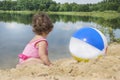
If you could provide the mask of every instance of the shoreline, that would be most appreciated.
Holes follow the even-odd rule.
[[[101,17],[107,20],[108,19],[113,19],[119,17],[120,17],[120,13],[119,13],[115,11],[106,11],[102,12],[98,11],[88,12],[53,12],[49,11],[47,12],[46,10],[46,13],[54,15],[63,15],[76,16],[86,16],[97,17]],[[38,12],[40,11],[9,11],[5,10],[7,11],[0,10],[0,13],[9,13],[13,14],[11,13],[22,14],[33,14]]]
[[[99,59],[95,59],[91,60],[90,61],[85,63],[86,62],[78,62],[72,58],[61,59],[54,61],[53,62],[54,65],[49,67],[41,64],[37,64],[33,65],[30,64],[26,66],[15,68],[3,70],[0,70],[0,80],[120,80],[120,51],[119,53],[120,48],[120,44],[114,43],[115,44],[110,44],[108,47],[107,56],[103,57]]]

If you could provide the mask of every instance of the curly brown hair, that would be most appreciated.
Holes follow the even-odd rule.
[[[32,22],[33,32],[38,35],[47,34],[52,30],[53,26],[52,22],[47,14],[43,12],[42,12],[35,14],[33,17]]]

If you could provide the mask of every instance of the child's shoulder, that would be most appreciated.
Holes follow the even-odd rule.
[[[34,45],[34,47],[43,46],[44,45],[48,45],[48,44],[47,40],[43,38],[44,39],[40,39],[32,40],[30,43]]]

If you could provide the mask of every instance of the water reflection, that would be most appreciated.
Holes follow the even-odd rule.
[[[102,26],[103,27],[112,27],[110,28],[115,29],[120,28],[120,17],[113,19],[107,19],[107,20],[103,18],[99,17],[95,17],[85,16],[73,16],[59,15],[50,15],[51,20],[52,18],[53,23],[57,22],[62,21],[66,23],[70,22],[75,23],[78,21],[87,22],[93,22],[98,24]],[[0,13],[0,21],[9,22],[13,22],[14,21],[18,23],[27,24],[31,24],[31,21],[33,14],[28,14],[30,15],[26,14],[17,14],[13,13],[15,14],[5,13]]]
[[[84,26],[88,26],[95,27],[104,33],[107,38],[109,42],[118,41],[120,38],[120,18],[115,19],[111,20],[105,20],[102,18],[85,17],[71,16],[64,16],[54,15],[50,15],[51,18],[54,24],[54,28],[52,32],[49,35],[47,39],[49,43],[49,53],[50,59],[55,60],[53,59],[58,59],[67,57],[71,57],[71,55],[69,53],[69,48],[68,50],[69,42],[70,38],[73,33],[81,27]],[[34,35],[31,29],[31,22],[32,16],[33,14],[28,15],[12,14],[1,14],[0,17],[0,38],[1,36],[0,43],[0,64],[3,64],[1,65],[0,66],[2,68],[10,68],[15,66],[18,60],[17,59],[17,55],[22,52],[25,46]]]
[[[0,22],[0,39],[1,37],[0,42],[0,65],[1,63],[0,67],[4,68],[8,67],[7,68],[15,66],[15,65],[17,62],[17,54],[21,52],[23,49],[26,43],[30,40],[33,35],[29,25],[20,24],[15,22],[8,23],[2,22]],[[29,35],[29,36],[26,35],[30,34]]]

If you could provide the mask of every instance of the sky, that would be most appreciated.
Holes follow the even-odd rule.
[[[66,3],[64,2],[73,3],[74,2],[80,4],[82,4],[93,3],[97,3],[102,1],[104,0],[52,0],[55,1],[58,3],[60,2],[61,3]]]

